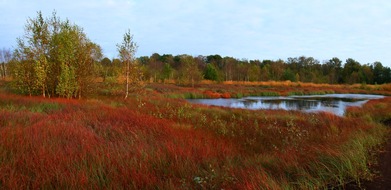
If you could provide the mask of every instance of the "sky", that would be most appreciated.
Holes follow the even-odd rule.
[[[73,23],[83,28],[89,39],[98,44],[102,47],[104,55],[110,58],[118,57],[116,45],[121,43],[124,33],[129,29],[134,36],[134,40],[139,46],[136,56],[149,56],[154,53],[179,55],[186,54],[194,56],[218,54],[239,59],[262,60],[267,59],[276,60],[302,56],[313,57],[322,62],[338,56],[342,61],[350,57],[363,64],[379,61],[385,66],[391,67],[391,0],[280,0],[276,1],[266,0],[116,0],[69,0],[65,1],[55,0],[0,0],[0,48],[16,48],[16,38],[24,36],[24,27],[28,18],[35,18],[38,11],[42,11],[44,17],[50,17],[54,9],[62,20],[68,19]]]

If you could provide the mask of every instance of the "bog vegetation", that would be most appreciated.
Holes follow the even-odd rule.
[[[17,188],[26,189],[46,188],[75,189],[195,189],[310,189],[333,187],[341,187],[348,182],[372,179],[375,172],[369,167],[376,164],[374,157],[376,150],[385,140],[389,131],[384,125],[391,121],[391,99],[371,100],[362,108],[350,108],[344,118],[325,113],[309,114],[292,111],[251,111],[193,105],[180,98],[173,98],[173,93],[179,96],[184,92],[188,92],[189,88],[172,85],[148,85],[141,95],[130,94],[129,98],[124,100],[122,95],[76,100],[19,96],[7,93],[7,83],[2,83],[2,93],[0,93],[0,171],[0,187],[7,189]],[[209,91],[220,92],[231,85],[213,86],[203,85]],[[253,86],[246,86],[247,91],[252,91]]]
[[[334,58],[322,64],[310,57],[291,58],[286,61],[250,61],[218,56],[160,55],[154,54],[150,57],[133,57],[137,47],[129,31],[125,33],[122,43],[118,44],[120,59],[102,58],[100,47],[89,39],[80,27],[57,17],[55,13],[49,18],[44,18],[39,11],[37,17],[28,19],[25,37],[18,39],[18,48],[13,52],[4,48],[2,52],[0,95],[0,189],[312,189],[342,187],[347,183],[373,179],[375,175],[370,166],[375,165],[377,149],[387,139],[391,120],[391,98],[370,101],[361,108],[349,108],[345,116],[341,117],[325,113],[303,113],[295,111],[269,110],[254,111],[188,104],[184,98],[217,98],[338,93],[371,93],[391,95],[390,80],[390,69],[378,62],[363,65],[349,58],[342,67],[340,59]]]

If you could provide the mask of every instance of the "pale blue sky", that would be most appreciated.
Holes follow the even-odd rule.
[[[36,17],[36,11],[42,11],[45,17],[49,17],[54,9],[62,19],[68,18],[72,22],[82,27],[91,40],[101,45],[106,56],[110,58],[117,57],[116,44],[121,42],[122,36],[129,28],[134,35],[134,40],[140,45],[136,56],[150,55],[155,52],[161,54],[187,54],[195,56],[200,55],[220,54],[222,56],[230,56],[241,59],[283,59],[300,56],[311,56],[321,61],[336,57],[345,60],[350,57],[363,64],[378,61],[387,66],[391,66],[391,0],[280,0],[276,1],[266,0],[116,0],[69,0],[65,1],[53,0],[0,0],[0,47],[15,47],[17,37],[24,35],[24,26],[28,17]]]

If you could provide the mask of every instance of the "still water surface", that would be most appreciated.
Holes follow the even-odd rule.
[[[377,99],[384,98],[384,96],[378,95],[350,94],[330,94],[326,95],[321,95],[299,96],[275,97],[247,97],[239,99],[192,99],[188,100],[189,102],[199,104],[237,108],[248,109],[253,110],[266,109],[270,109],[277,110],[275,109],[290,110],[298,110],[306,112],[328,112],[333,113],[340,116],[343,116],[347,107],[354,106],[359,107],[366,103],[369,99]]]

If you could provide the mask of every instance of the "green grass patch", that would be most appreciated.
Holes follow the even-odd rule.
[[[234,94],[230,97],[239,99],[244,97],[244,94],[242,93],[238,93]]]
[[[252,96],[259,96],[263,97],[270,96],[274,97],[276,96],[280,96],[282,95],[278,92],[268,91],[263,91],[261,92],[256,92],[249,95]]]
[[[31,102],[27,103],[11,101],[6,101],[8,100],[2,101],[0,99],[0,109],[6,110],[11,112],[22,111],[28,111],[36,113],[52,113],[50,112],[61,110],[64,106],[56,102]]]
[[[203,95],[205,94],[200,93],[185,93],[184,96],[185,99],[200,99],[207,98],[207,97]]]
[[[335,94],[335,91],[329,90],[325,91],[310,91],[306,92],[302,91],[296,91],[288,92],[288,96],[296,96],[311,95],[322,95],[331,94]]]

